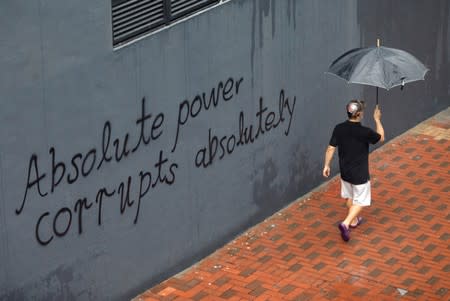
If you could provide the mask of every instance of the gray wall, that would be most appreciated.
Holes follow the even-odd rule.
[[[111,48],[110,7],[109,1],[41,1],[7,0],[0,3],[0,196],[0,300],[125,300],[200,259],[244,230],[283,207],[322,182],[321,173],[323,154],[333,125],[345,118],[343,107],[349,98],[364,96],[373,108],[374,89],[351,85],[323,73],[336,56],[351,48],[372,45],[378,36],[386,46],[402,48],[415,55],[431,69],[425,81],[408,85],[402,93],[397,89],[380,94],[386,132],[390,139],[449,105],[449,1],[343,1],[233,0],[188,20],[115,51]],[[205,92],[206,102],[219,88],[218,102],[207,109],[199,101]],[[242,135],[245,129],[254,139],[246,142]]]

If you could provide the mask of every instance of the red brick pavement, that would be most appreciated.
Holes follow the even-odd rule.
[[[352,238],[348,243],[342,242],[336,224],[344,217],[346,210],[344,202],[339,196],[339,177],[335,178],[248,231],[191,268],[150,289],[134,299],[143,301],[166,300],[362,300],[450,300],[450,210],[449,206],[450,184],[450,107],[372,153],[370,158],[373,190],[373,205],[363,213],[366,221],[352,232]]]

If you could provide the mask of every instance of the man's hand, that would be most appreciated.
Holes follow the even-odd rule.
[[[323,171],[323,176],[327,178],[330,176],[330,167],[331,161],[335,151],[335,147],[334,147],[330,145],[327,148],[325,155],[325,159]]]
[[[325,166],[323,170],[323,176],[327,178],[329,177],[330,173],[330,168],[329,166]]]
[[[375,121],[381,121],[381,110],[380,110],[378,105],[376,105],[373,115]]]

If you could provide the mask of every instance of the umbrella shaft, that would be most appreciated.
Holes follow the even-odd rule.
[[[376,87],[376,105],[378,105],[378,89],[380,88]]]

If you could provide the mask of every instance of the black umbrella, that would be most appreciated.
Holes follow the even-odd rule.
[[[376,94],[376,102],[378,105],[378,87],[388,90],[399,85],[403,90],[403,86],[407,83],[419,80],[424,80],[424,77],[428,70],[421,62],[408,52],[402,50],[380,46],[380,40],[377,39],[377,47],[357,48],[353,49],[345,53],[336,59],[330,66],[327,72],[335,75],[345,80],[349,83],[354,83],[368,85],[377,87]]]

